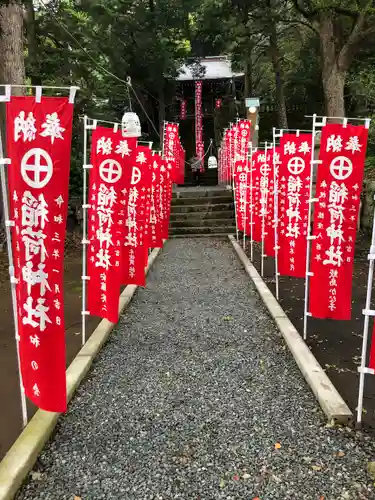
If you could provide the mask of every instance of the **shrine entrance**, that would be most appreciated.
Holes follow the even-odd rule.
[[[223,56],[201,58],[198,65],[183,66],[177,79],[177,92],[175,114],[174,120],[179,122],[179,131],[182,142],[186,151],[185,178],[184,187],[194,186],[194,180],[190,162],[192,157],[196,152],[196,132],[195,85],[197,81],[202,81],[202,134],[205,157],[204,158],[204,171],[201,175],[201,186],[216,186],[218,182],[218,174],[217,169],[208,169],[209,146],[212,139],[212,154],[217,158],[221,140],[222,131],[230,122],[234,122],[238,116],[242,116],[245,112],[243,99],[239,99],[244,83],[244,73],[234,73],[231,68],[231,64],[228,58]],[[185,105],[185,113],[181,116],[180,108],[183,101]]]

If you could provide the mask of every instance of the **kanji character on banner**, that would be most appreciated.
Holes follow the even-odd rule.
[[[278,268],[280,275],[304,278],[306,274],[306,255],[309,205],[308,201],[310,197],[310,167],[312,140],[312,134],[284,134],[280,140],[280,158],[278,199],[279,203],[278,242],[279,249],[278,253],[279,261]]]
[[[89,244],[88,251],[88,309],[90,314],[105,318],[114,323],[118,322],[118,317],[121,276],[123,264],[121,251],[125,233],[125,218],[128,198],[127,183],[130,176],[130,162],[136,148],[136,138],[123,138],[121,131],[115,132],[112,128],[98,127],[92,133],[91,165],[89,188],[88,233]]]
[[[310,283],[310,311],[313,317],[349,320],[351,315],[352,275],[357,223],[364,172],[364,164],[367,144],[368,130],[363,126],[329,124],[323,127],[322,132],[319,158],[321,162],[318,168],[317,178],[316,197],[319,201],[315,203],[314,212],[313,234],[314,238],[312,245],[311,264],[312,277]]]
[[[122,252],[123,265],[121,275],[121,284],[126,285],[132,284],[140,286],[145,286],[146,282],[145,271],[145,249],[148,245],[148,235],[150,228],[151,194],[152,180],[152,151],[148,148],[141,146],[137,146],[131,158],[130,169],[131,174],[126,179],[126,184],[125,188],[128,195],[125,222],[125,229]]]
[[[61,97],[42,97],[41,102],[37,103],[35,97],[13,97],[7,104],[7,150],[11,163],[9,169],[10,211],[14,224],[12,236],[15,268],[21,372],[26,395],[38,407],[48,411],[65,412],[67,408],[63,279],[64,265],[64,243],[66,228],[73,108],[68,99]]]

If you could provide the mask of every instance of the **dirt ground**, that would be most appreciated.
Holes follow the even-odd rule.
[[[370,245],[370,236],[363,234],[358,234],[356,247],[352,294],[352,319],[348,321],[323,320],[311,318],[308,319],[308,336],[307,343],[315,356],[343,398],[354,413],[357,407],[359,378],[357,368],[360,364],[362,344],[364,318],[362,314],[365,305],[367,285],[368,265],[367,257]],[[304,291],[304,279],[285,277],[280,277],[279,291],[280,295],[280,304],[301,335],[303,331]],[[366,374],[363,418],[364,428],[375,434],[375,377]],[[274,258],[265,258],[264,278],[270,289],[275,295]],[[260,273],[260,244],[254,244],[254,265]],[[370,329],[369,344],[371,339],[373,324],[370,318]],[[250,256],[250,249],[248,245],[245,252]],[[375,289],[373,285],[373,298],[375,295]]]
[[[2,408],[0,414],[0,458],[1,460],[22,430],[22,425],[15,343],[13,318],[8,269],[8,260],[6,252],[1,252],[0,257],[0,379],[0,399],[2,403]],[[78,236],[69,239],[66,249],[64,282],[65,290],[65,314],[67,367],[81,348],[81,283],[82,269],[81,250]],[[87,317],[87,339],[101,320],[95,317]],[[29,402],[28,413],[30,419],[37,409]]]

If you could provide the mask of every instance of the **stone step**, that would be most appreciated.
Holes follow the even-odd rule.
[[[194,217],[195,218],[188,218],[184,220],[177,221],[175,220],[171,221],[170,227],[173,229],[181,228],[202,227],[210,228],[220,226],[230,227],[235,225],[235,221],[234,217],[227,219],[202,219]]]
[[[189,189],[183,189],[179,190],[179,188],[175,188],[172,194],[172,199],[183,198],[200,198],[198,197],[207,198],[214,198],[222,196],[226,197],[228,196],[232,196],[231,191],[226,189],[203,189],[205,188],[198,189],[193,187]]]
[[[230,194],[225,196],[205,197],[173,198],[172,201],[172,206],[187,205],[200,205],[204,203],[211,204],[218,204],[229,203],[233,202],[233,196]]]
[[[185,214],[195,212],[199,213],[206,212],[210,213],[226,211],[234,211],[234,205],[233,201],[229,203],[221,203],[215,204],[207,203],[203,204],[187,205],[172,205],[171,210],[171,214]]]
[[[171,236],[178,235],[185,235],[191,237],[191,235],[206,234],[206,235],[219,234],[234,234],[236,229],[234,224],[233,226],[216,226],[211,228],[207,227],[172,228],[170,229],[169,233]]]
[[[184,238],[188,239],[199,238],[214,238],[218,239],[227,240],[227,234],[233,234],[230,232],[226,233],[222,233],[198,234],[188,234],[190,235],[182,234],[176,234],[170,235],[170,239],[174,239],[178,238],[180,239]]]
[[[198,220],[205,219],[230,219],[234,218],[234,209],[228,210],[213,211],[209,209],[205,211],[192,211],[189,213],[183,213],[177,212],[179,213],[171,212],[171,221],[178,221],[189,220],[193,218]]]

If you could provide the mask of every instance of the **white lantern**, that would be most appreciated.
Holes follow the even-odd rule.
[[[208,159],[208,169],[216,169],[217,167],[217,160],[215,156],[210,156]]]
[[[122,119],[122,135],[125,137],[141,137],[141,127],[139,118],[137,114],[133,112],[125,112]]]

